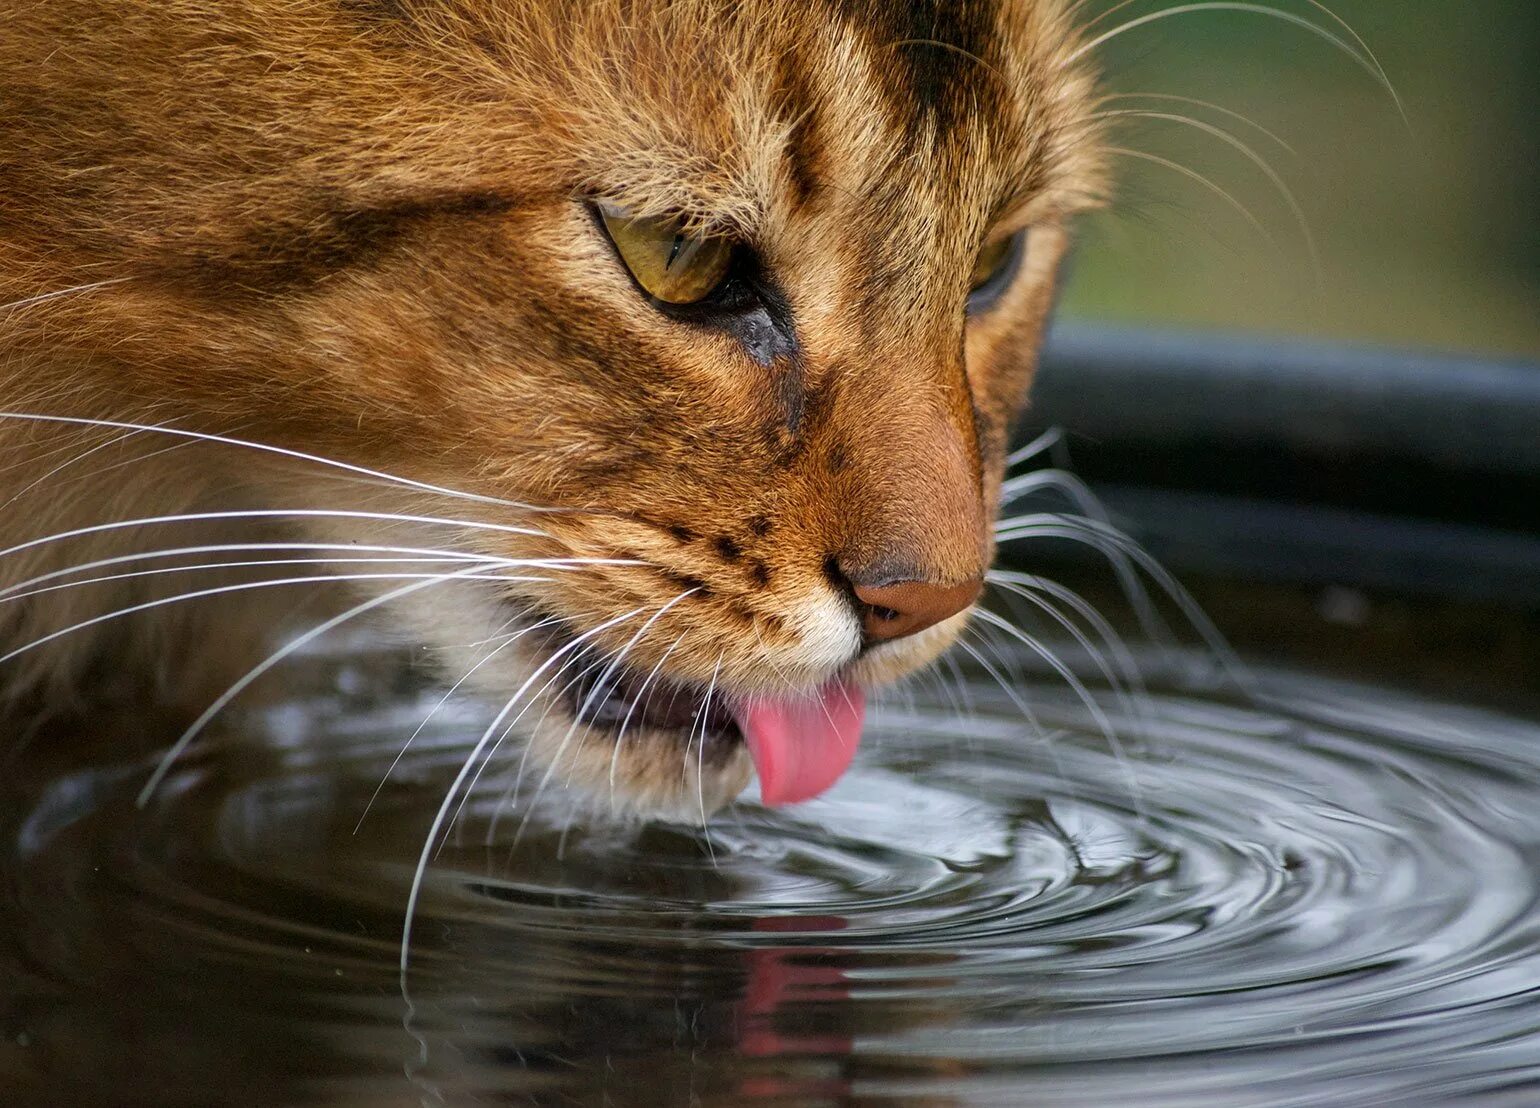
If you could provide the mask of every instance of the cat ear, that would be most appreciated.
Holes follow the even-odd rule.
[[[731,266],[734,247],[730,239],[692,234],[678,221],[665,218],[636,218],[611,205],[600,203],[596,207],[603,225],[618,253],[636,281],[647,294],[665,303],[680,305],[697,303],[707,298],[724,282]]]

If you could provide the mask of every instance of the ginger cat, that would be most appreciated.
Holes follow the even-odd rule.
[[[65,711],[105,696],[155,697],[196,716],[230,698],[284,637],[382,616],[505,707],[497,722],[531,742],[532,759],[642,815],[696,820],[736,796],[756,767],[767,803],[799,801],[829,786],[855,753],[866,690],[924,667],[956,638],[983,583],[1010,422],[1023,405],[1072,217],[1102,202],[1107,182],[1093,77],[1065,0],[156,0],[10,0],[0,35],[0,430],[0,677],[11,712]]]

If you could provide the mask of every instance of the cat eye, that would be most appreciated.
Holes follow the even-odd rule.
[[[980,311],[992,305],[1009,285],[1018,267],[1027,232],[1023,232],[988,243],[978,252],[971,275],[967,309],[971,313]]]
[[[703,301],[722,285],[732,266],[734,244],[730,239],[689,233],[678,221],[665,218],[635,218],[610,205],[598,204],[596,208],[606,231],[635,280],[649,296],[670,305],[690,305]]]

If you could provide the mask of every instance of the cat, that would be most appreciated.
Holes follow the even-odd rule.
[[[0,644],[5,700],[13,714],[74,710],[109,696],[154,699],[204,723],[293,641],[383,616],[458,680],[505,705],[467,765],[510,729],[525,737],[535,763],[641,817],[698,820],[738,795],[756,769],[767,804],[816,796],[845,771],[861,734],[865,692],[924,668],[965,627],[993,553],[992,531],[1012,422],[1023,408],[1075,216],[1107,201],[1109,178],[1094,66],[1067,0],[102,0],[11,1],[0,37]]]

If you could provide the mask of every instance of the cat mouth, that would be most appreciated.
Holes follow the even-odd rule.
[[[618,747],[634,743],[671,744],[700,771],[726,766],[746,748],[760,780],[761,802],[773,806],[809,800],[827,790],[847,771],[859,743],[865,715],[864,690],[849,680],[836,678],[807,693],[781,696],[736,696],[717,686],[673,679],[656,667],[644,669],[619,663],[594,647],[585,646],[576,632],[558,623],[545,634],[543,647],[549,658],[570,657],[577,672],[557,694],[558,703],[573,721],[607,737]]]

